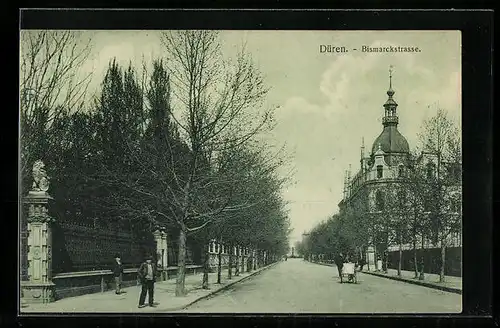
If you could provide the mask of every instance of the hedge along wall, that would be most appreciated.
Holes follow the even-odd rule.
[[[462,275],[462,247],[452,247],[446,248],[445,269],[445,275],[461,277]],[[441,248],[431,248],[429,249],[424,249],[424,272],[426,273],[439,274],[441,267]],[[414,271],[414,251],[411,249],[402,251],[402,270],[410,271]],[[388,253],[388,267],[392,269],[398,269],[399,251],[394,251]],[[417,259],[420,270],[420,264],[422,253],[422,249],[417,249]]]

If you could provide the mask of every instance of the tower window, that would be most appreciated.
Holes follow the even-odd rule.
[[[382,178],[383,176],[383,167],[382,165],[378,165],[377,168],[377,178]]]
[[[398,170],[398,176],[400,177],[404,177],[404,167],[403,165],[399,165]]]
[[[377,190],[375,196],[376,210],[379,211],[383,211],[385,206],[384,197],[384,196],[382,192],[383,191]]]

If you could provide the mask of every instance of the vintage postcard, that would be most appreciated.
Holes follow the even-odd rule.
[[[20,30],[20,163],[21,199],[19,264],[21,313],[345,313],[460,313],[462,309],[462,219],[461,32],[455,31],[142,30]]]

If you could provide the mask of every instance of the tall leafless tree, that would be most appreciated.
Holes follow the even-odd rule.
[[[29,165],[49,149],[43,149],[44,141],[52,136],[47,131],[55,119],[80,109],[85,97],[92,72],[81,72],[80,67],[88,60],[91,49],[91,39],[76,31],[54,31],[50,30],[36,31],[21,31],[20,42],[20,108],[21,138],[21,170],[23,177]]]
[[[258,111],[268,91],[265,87],[263,78],[243,49],[234,62],[228,62],[221,57],[218,33],[211,31],[171,31],[161,34],[166,56],[166,65],[172,85],[172,106],[168,108],[171,116],[178,128],[180,137],[188,148],[180,166],[177,158],[170,156],[167,162],[166,169],[171,171],[165,180],[165,171],[152,171],[151,167],[144,167],[144,172],[148,172],[161,187],[154,193],[141,187],[134,181],[129,181],[131,189],[153,199],[157,205],[152,211],[154,215],[150,217],[160,221],[173,222],[180,229],[176,296],[184,295],[186,244],[187,235],[202,229],[217,220],[223,217],[222,213],[240,210],[252,204],[231,204],[233,189],[240,181],[233,181],[238,177],[221,174],[216,160],[220,153],[248,142],[267,127],[271,117],[272,108],[264,109],[260,115]],[[145,164],[144,158],[138,159]],[[176,171],[181,166],[182,172]]]
[[[441,250],[440,282],[444,282],[445,278],[445,270],[446,248],[448,246],[450,233],[461,229],[461,210],[454,210],[454,204],[461,203],[461,140],[458,127],[448,115],[444,109],[438,108],[435,116],[428,119],[423,124],[422,131],[419,136],[424,150],[437,158],[434,163],[424,163],[427,177],[425,193],[426,191],[430,203],[429,210],[431,226],[434,231],[434,239],[439,243]]]

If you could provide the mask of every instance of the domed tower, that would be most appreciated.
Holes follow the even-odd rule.
[[[409,155],[409,145],[405,137],[398,131],[397,127],[399,120],[397,114],[397,107],[398,105],[393,98],[395,92],[392,88],[392,65],[389,71],[389,89],[387,92],[388,98],[383,106],[385,109],[385,114],[382,120],[383,130],[379,136],[375,140],[372,147],[371,157],[373,158],[375,153],[380,149],[385,153],[384,160],[389,165],[396,165]]]

